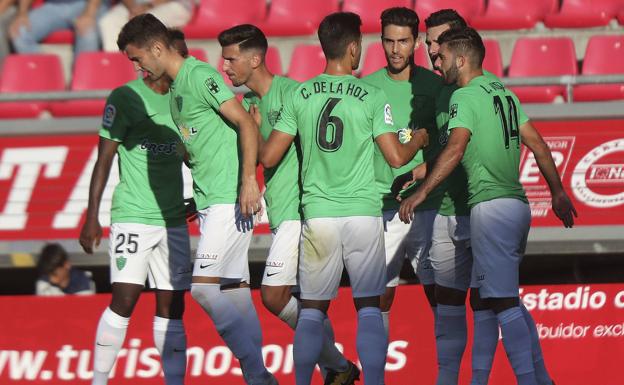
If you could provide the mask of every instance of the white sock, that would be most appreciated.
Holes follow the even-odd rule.
[[[104,385],[108,383],[108,377],[117,357],[119,351],[124,341],[129,322],[129,318],[123,317],[115,313],[107,307],[101,316],[98,325],[96,335],[96,342],[94,352],[94,372],[92,385]]]
[[[186,368],[186,346],[187,348],[185,329],[181,319],[168,319],[155,316],[153,323],[153,331],[154,343],[160,354],[166,385],[183,385]]]
[[[299,312],[299,302],[296,298],[291,296],[289,301],[284,307],[279,314],[278,317],[288,325],[295,331]]]
[[[251,379],[260,378],[266,378],[268,373],[264,365],[261,351],[253,341],[251,334],[247,333],[245,329],[246,325],[237,308],[221,291],[219,284],[213,284],[193,283],[191,289],[191,295],[211,318],[219,334],[233,353],[239,360],[244,368],[246,376]]]
[[[257,313],[253,303],[250,288],[246,287],[224,290],[222,292],[238,309],[245,324],[245,329],[252,337],[252,339],[259,349],[262,349],[262,332]]]

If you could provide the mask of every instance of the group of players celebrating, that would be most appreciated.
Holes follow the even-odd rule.
[[[182,33],[168,29],[150,13],[134,17],[122,28],[117,45],[146,76],[115,89],[108,98],[100,131],[99,151],[90,187],[88,212],[79,242],[89,254],[103,235],[98,219],[100,202],[115,153],[119,156],[120,180],[113,197],[110,243],[112,299],[100,318],[96,335],[93,385],[105,384],[125,337],[130,317],[147,278],[158,299],[152,328],[167,385],[183,384],[186,366],[186,335],[182,320],[186,289],[210,317],[220,336],[238,359],[247,385],[278,384],[263,364],[261,331],[249,288],[248,250],[253,230],[253,215],[263,209],[255,173],[257,162],[264,166],[266,208],[273,237],[260,289],[265,307],[295,330],[294,353],[296,385],[310,384],[317,363],[327,384],[353,384],[360,376],[360,369],[337,350],[327,310],[337,292],[344,267],[348,272],[357,313],[357,349],[365,385],[383,385],[388,340],[389,314],[402,265],[407,258],[422,283],[434,317],[438,368],[437,385],[456,384],[467,339],[465,299],[469,290],[474,319],[471,385],[487,384],[500,329],[506,353],[520,385],[553,384],[545,366],[534,322],[518,297],[518,271],[530,225],[530,209],[519,178],[520,142],[532,151],[552,193],[553,211],[570,228],[576,213],[564,190],[548,148],[525,114],[516,96],[482,66],[485,51],[481,37],[454,10],[442,9],[426,18],[426,42],[432,63],[442,76],[414,64],[414,52],[422,43],[418,36],[419,18],[412,9],[391,7],[381,14],[382,42],[388,66],[360,79],[351,74],[358,68],[362,49],[361,17],[344,11],[326,16],[319,26],[318,37],[327,61],[324,73],[302,83],[271,73],[264,64],[268,41],[260,29],[247,23],[224,31],[217,37],[222,48],[223,69],[234,85],[251,89],[240,104],[215,68],[188,55]],[[190,168],[201,236],[192,268],[182,184],[182,162]]]

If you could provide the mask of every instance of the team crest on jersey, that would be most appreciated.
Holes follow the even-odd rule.
[[[449,110],[450,118],[451,119],[456,117],[458,112],[458,104],[452,104]]]
[[[216,82],[212,77],[208,77],[210,78],[206,79],[205,84],[208,89],[212,94],[216,94],[219,93],[220,89],[219,85]]]
[[[104,111],[102,123],[103,126],[108,128],[112,127],[116,114],[116,110],[115,106],[111,104],[107,104]]]
[[[122,270],[125,267],[127,260],[128,259],[123,256],[118,256],[116,259],[116,265],[118,269],[118,270]]]
[[[191,137],[197,133],[197,130],[193,127],[189,127],[182,125],[179,129],[180,134],[184,142],[188,142],[191,138]]]
[[[402,143],[406,143],[412,140],[412,134],[413,130],[410,128],[405,127],[407,128],[402,128],[398,130],[399,141]]]
[[[384,119],[385,123],[389,125],[393,125],[393,119],[392,115],[391,108],[390,104],[385,104],[384,109]]]
[[[280,109],[276,111],[276,110],[269,111],[267,115],[268,115],[267,118],[269,122],[272,127],[278,122],[281,116],[282,108],[280,108]]]

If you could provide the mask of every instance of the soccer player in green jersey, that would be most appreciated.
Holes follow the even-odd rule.
[[[257,156],[257,128],[252,118],[236,99],[216,70],[208,64],[191,57],[185,59],[173,48],[165,26],[151,14],[144,14],[134,18],[125,25],[118,38],[118,44],[128,57],[152,78],[171,77],[170,104],[171,114],[186,148],[194,184],[194,199],[197,206],[201,237],[198,244],[190,293],[211,318],[224,341],[239,360],[248,384],[273,384],[277,381],[265,368],[262,358],[260,325],[247,288],[249,279],[248,250],[252,235],[252,214],[260,210],[260,196],[255,175]]]
[[[551,191],[553,210],[567,228],[572,226],[576,212],[563,188],[549,149],[522,110],[516,96],[499,82],[483,75],[482,66],[485,50],[480,36],[471,28],[444,31],[437,39],[440,46],[436,63],[447,83],[456,83],[460,88],[452,94],[449,110],[449,140],[434,167],[416,193],[402,202],[400,213],[401,219],[409,222],[415,207],[424,200],[428,192],[443,180],[462,162],[468,177],[471,242],[474,256],[472,285],[478,288],[472,301],[496,315],[502,334],[505,349],[519,385],[551,384],[552,380],[544,373],[539,373],[537,361],[543,361],[534,322],[520,303],[518,295],[518,270],[528,235],[531,214],[523,188],[519,181],[520,142],[524,143],[534,154]],[[488,379],[475,378],[473,370],[473,385]]]
[[[302,222],[300,202],[300,153],[293,142],[278,166],[264,169],[265,190],[264,195],[272,238],[272,242],[267,259],[261,287],[262,300],[266,308],[281,319],[294,330],[296,326],[300,305],[298,300],[292,295],[292,289],[297,283],[297,273]],[[292,93],[299,83],[289,78],[274,75],[266,68],[265,59],[268,43],[264,34],[258,27],[248,24],[242,24],[219,33],[218,39],[222,48],[223,70],[235,86],[248,86],[251,91],[244,96],[243,104],[254,117],[264,140],[268,139],[273,128],[279,119],[285,101]],[[326,320],[325,325],[327,329],[319,363],[325,374],[326,384],[351,384],[359,375],[359,368],[345,359],[335,345],[330,322]]]
[[[186,338],[182,317],[184,309],[184,294],[190,285],[191,271],[190,248],[183,201],[182,162],[185,152],[169,110],[169,94],[170,78],[164,76],[157,79],[148,77],[132,81],[112,91],[107,101],[99,134],[98,156],[91,179],[87,216],[80,235],[80,244],[89,255],[100,242],[102,231],[98,218],[100,202],[115,154],[119,156],[120,181],[114,192],[111,212],[110,245],[112,296],[111,302],[102,315],[97,328],[94,355],[93,385],[107,384],[109,374],[124,341],[130,317],[147,278],[151,287],[155,289],[157,305],[153,325],[154,343],[160,354],[166,385],[183,385],[186,366]],[[187,52],[183,34],[179,31],[171,31],[172,38],[182,54]]]
[[[394,124],[400,139],[405,139],[415,128],[426,128],[431,138],[438,138],[435,113],[436,100],[443,87],[443,82],[440,76],[414,63],[414,51],[419,48],[418,30],[419,18],[412,9],[397,7],[387,9],[381,14],[382,40],[387,66],[362,79],[384,90],[392,108]],[[388,332],[388,317],[399,279],[399,275],[405,259],[409,259],[427,291],[434,284],[430,266],[427,260],[434,218],[441,199],[441,194],[431,194],[426,202],[419,207],[412,224],[406,224],[400,221],[398,214],[399,203],[396,198],[397,191],[393,191],[392,184],[402,184],[400,176],[409,175],[408,181],[414,177],[413,172],[421,172],[424,159],[431,159],[439,153],[440,146],[436,140],[430,142],[429,146],[419,153],[406,165],[398,169],[393,169],[389,166],[379,148],[375,149],[374,164],[377,184],[382,194],[382,205],[387,277],[386,290],[381,300],[381,308],[385,327]],[[413,187],[401,193],[408,197]]]
[[[336,296],[344,265],[349,275],[358,316],[357,348],[366,384],[380,384],[383,378],[387,346],[387,340],[379,307],[380,295],[384,292],[386,279],[383,249],[383,224],[381,218],[381,204],[376,186],[373,165],[374,143],[377,143],[389,164],[397,168],[411,160],[418,149],[425,145],[428,137],[425,130],[419,130],[412,135],[412,140],[402,145],[399,141],[393,123],[391,108],[383,91],[352,76],[352,71],[358,67],[361,51],[360,16],[349,12],[331,14],[324,18],[318,29],[319,40],[327,61],[324,73],[299,85],[285,102],[280,118],[261,150],[261,161],[265,167],[272,168],[280,162],[298,134],[303,155],[301,176],[303,188],[302,203],[304,217],[302,251],[299,267],[302,306],[296,328],[294,347],[296,385],[308,385],[323,345],[323,326],[331,299]]]

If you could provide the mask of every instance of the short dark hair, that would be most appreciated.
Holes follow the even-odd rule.
[[[52,243],[50,244],[46,244],[41,251],[39,257],[37,264],[37,270],[40,276],[45,276],[51,274],[53,271],[62,266],[68,261],[68,256],[66,251],[60,244],[56,243]]]
[[[467,56],[471,62],[472,65],[476,67],[481,67],[485,56],[485,47],[481,37],[476,30],[470,27],[466,27],[461,29],[450,29],[442,33],[438,38],[438,43],[441,45],[446,43],[451,51],[452,51],[456,54],[461,54]]]
[[[172,46],[179,52],[181,56],[185,58],[189,56],[189,51],[185,41],[185,35],[181,30],[172,28],[169,31],[170,38]]]
[[[223,31],[218,36],[218,41],[222,47],[228,46],[234,44],[238,44],[241,51],[252,49],[260,50],[262,54],[266,54],[268,47],[268,43],[265,35],[259,28],[254,25],[248,24],[241,24]]]
[[[120,33],[117,40],[117,44],[120,50],[124,51],[129,44],[131,44],[139,48],[146,48],[158,40],[170,48],[171,44],[171,37],[169,31],[165,25],[153,15],[149,13],[145,13],[134,17],[125,24]]]
[[[361,37],[360,27],[362,24],[360,16],[351,12],[336,12],[325,17],[320,24],[318,30],[318,37],[325,56],[327,60],[338,59],[344,56],[348,45],[354,41],[358,41]]]
[[[393,7],[387,9],[382,12],[381,16],[381,20],[382,32],[385,27],[389,25],[394,25],[406,27],[410,27],[415,40],[418,36],[418,30],[420,21],[418,16],[414,10],[404,7]]]
[[[427,29],[429,28],[436,27],[441,25],[448,24],[451,29],[457,29],[466,28],[467,24],[465,20],[456,10],[452,9],[441,9],[429,15],[425,20],[425,25]]]

